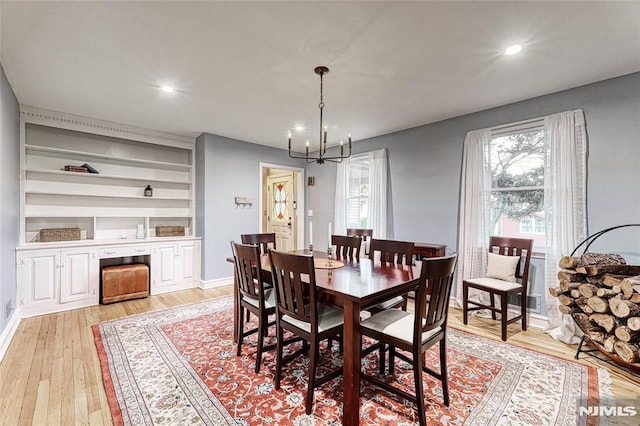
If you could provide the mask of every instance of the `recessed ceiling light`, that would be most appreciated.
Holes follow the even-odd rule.
[[[165,85],[161,87],[162,90],[168,93],[172,93],[174,92],[174,88],[170,86],[166,85]]]
[[[518,44],[515,44],[510,46],[505,50],[505,54],[508,55],[514,55],[518,53],[522,50],[522,46]]]
[[[304,130],[304,126],[300,125],[296,125],[295,130],[299,132],[303,131]]]

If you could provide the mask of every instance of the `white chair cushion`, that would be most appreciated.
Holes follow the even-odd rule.
[[[409,343],[413,342],[414,322],[414,314],[398,309],[389,309],[375,314],[369,318],[361,322],[361,327],[370,329],[393,337]],[[424,342],[442,329],[439,327],[422,334],[422,342]]]
[[[374,305],[367,308],[368,311],[370,309],[385,310],[396,305],[397,304],[401,303],[403,300],[402,296],[398,296],[391,299]]]
[[[501,255],[489,252],[488,257],[487,271],[484,277],[497,279],[510,282],[516,282],[515,272],[520,258],[519,256],[511,256]]]
[[[522,284],[515,282],[509,282],[497,279],[491,278],[475,278],[464,280],[468,283],[472,283],[477,284],[494,289],[502,291],[507,291],[522,288]]]
[[[342,310],[323,304],[318,304],[318,332],[321,332],[343,324],[344,320],[344,315]],[[291,317],[287,315],[283,315],[282,320],[309,333],[311,332],[311,324]]]
[[[275,293],[272,288],[267,290],[266,289],[264,293],[265,299],[265,308],[270,308],[275,307],[276,304],[275,299]],[[258,301],[257,299],[245,298],[244,300],[248,303],[258,308]]]

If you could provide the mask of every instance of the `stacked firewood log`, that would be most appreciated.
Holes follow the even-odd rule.
[[[640,363],[640,265],[628,265],[623,257],[617,254],[586,253],[579,257],[564,256],[559,262],[560,270],[558,274],[559,287],[549,289],[551,295],[558,298],[560,312],[570,315],[588,338],[608,354],[614,354],[627,363]]]

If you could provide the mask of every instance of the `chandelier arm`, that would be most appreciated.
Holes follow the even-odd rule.
[[[304,159],[307,164],[315,163],[322,164],[326,161],[341,163],[343,159],[351,157],[352,149],[351,144],[352,142],[350,133],[348,136],[348,154],[344,156],[344,148],[342,142],[340,144],[340,155],[332,156],[327,156],[327,144],[328,130],[326,126],[323,122],[324,115],[323,112],[324,108],[323,93],[323,76],[330,71],[326,66],[317,66],[314,71],[320,76],[320,104],[319,102],[320,116],[319,143],[318,157],[309,157],[309,141],[307,141],[305,156],[292,155],[291,145],[292,143],[291,132],[289,132],[289,148],[288,153],[290,158],[297,159]]]

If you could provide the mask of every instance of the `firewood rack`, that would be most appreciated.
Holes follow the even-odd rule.
[[[579,344],[574,358],[578,361],[580,353],[585,353],[611,365],[615,365],[617,367],[622,366],[628,368],[634,368],[623,361],[613,358],[601,350],[600,351],[600,346],[591,341],[584,333]],[[611,231],[628,227],[640,227],[640,224],[623,224],[601,230],[589,236],[577,245],[571,253],[572,258],[582,247],[582,253],[587,253],[590,246],[601,236]],[[590,344],[597,349],[583,349],[585,342]],[[593,354],[594,352],[606,354],[606,359]]]

